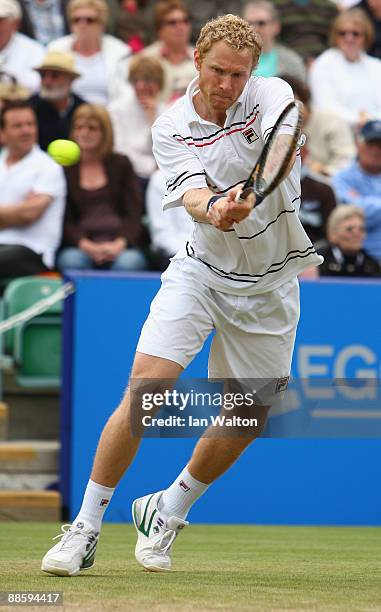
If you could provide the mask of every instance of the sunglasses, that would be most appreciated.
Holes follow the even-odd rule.
[[[343,231],[347,233],[352,233],[357,230],[363,233],[367,232],[366,231],[366,227],[364,225],[358,226],[354,225],[356,226],[348,225],[350,226],[343,227]]]
[[[340,37],[352,36],[355,38],[357,38],[363,36],[363,35],[361,32],[353,30],[340,30],[342,31],[338,31],[337,34]]]
[[[190,21],[189,17],[185,17],[181,19],[170,19],[163,21],[163,25],[175,26],[179,24],[188,24],[191,22]]]
[[[41,79],[43,79],[47,77],[49,77],[53,79],[58,79],[61,75],[62,77],[63,72],[51,70],[41,70],[40,73]]]
[[[267,20],[258,20],[256,21],[251,21],[249,22],[251,26],[256,27],[263,27],[270,24],[271,22],[270,20],[266,21]]]
[[[97,22],[99,20],[95,17],[91,17],[81,16],[77,16],[79,17],[74,17],[71,21],[72,23],[77,24],[83,22],[87,24],[93,24]]]

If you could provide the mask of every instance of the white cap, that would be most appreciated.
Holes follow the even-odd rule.
[[[0,0],[0,18],[7,18],[17,20],[21,18],[22,14],[21,8],[19,3],[15,0]]]

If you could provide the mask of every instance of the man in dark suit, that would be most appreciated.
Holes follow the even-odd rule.
[[[71,86],[73,81],[80,76],[74,69],[74,59],[71,54],[53,51],[47,53],[41,65],[36,68],[41,77],[41,83],[40,92],[31,97],[30,102],[34,109],[37,117],[39,134],[39,145],[44,151],[52,140],[61,138],[65,139],[69,137],[71,126],[72,115],[78,106],[84,103],[83,99],[71,92]]]

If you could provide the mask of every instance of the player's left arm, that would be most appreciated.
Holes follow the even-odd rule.
[[[29,225],[35,222],[41,217],[52,201],[52,196],[47,194],[29,192],[22,201],[11,204],[7,204],[0,207],[0,228],[3,229],[11,227]]]

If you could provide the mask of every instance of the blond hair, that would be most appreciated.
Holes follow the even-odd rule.
[[[160,91],[163,89],[165,77],[163,68],[160,62],[157,58],[137,54],[130,61],[128,81],[132,84],[138,80],[152,81],[158,84]]]
[[[103,0],[70,0],[67,6],[67,14],[69,22],[71,22],[74,14],[77,9],[87,8],[91,8],[97,13],[97,17],[100,23],[105,26],[107,23],[109,16],[109,8],[107,3]]]
[[[114,142],[112,125],[109,114],[104,106],[92,104],[81,104],[75,111],[72,120],[71,138],[72,138],[75,130],[75,124],[80,120],[89,121],[93,120],[99,124],[102,132],[102,137],[101,142],[96,152],[100,158],[106,157],[108,155],[113,151]]]
[[[254,32],[249,23],[240,17],[230,14],[228,14],[211,20],[205,24],[200,33],[196,45],[201,61],[216,42],[223,41],[235,50],[240,51],[246,49],[251,49],[253,60],[253,69],[257,65],[262,48],[262,42],[258,33]]]
[[[328,218],[327,225],[327,232],[328,240],[334,234],[340,224],[344,221],[354,216],[359,217],[363,220],[365,220],[365,216],[364,211],[361,207],[354,205],[344,205],[337,205],[330,214]]]
[[[374,27],[371,21],[365,12],[359,8],[354,8],[342,12],[336,17],[332,24],[329,39],[330,46],[337,47],[338,32],[343,28],[343,26],[349,22],[355,24],[361,30],[364,37],[364,47],[366,51],[372,46],[375,35]]]

